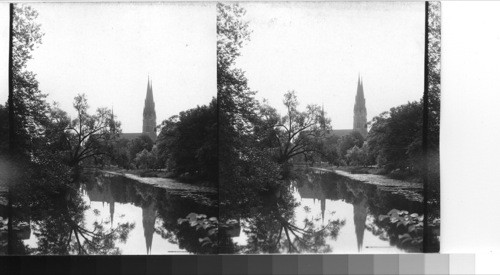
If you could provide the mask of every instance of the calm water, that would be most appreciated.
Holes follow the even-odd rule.
[[[297,179],[291,182],[289,193],[295,200],[295,204],[287,209],[279,210],[281,206],[267,208],[267,213],[256,219],[246,219],[241,222],[242,226],[241,234],[233,239],[242,249],[242,253],[286,253],[290,252],[311,253],[393,253],[420,252],[422,248],[421,241],[422,232],[412,231],[412,239],[403,242],[401,236],[406,233],[403,225],[397,225],[379,217],[394,209],[402,210],[414,215],[422,217],[422,205],[415,190],[383,188],[352,180],[332,173],[318,172],[310,172],[297,175]],[[264,224],[267,231],[259,230]]]
[[[16,254],[64,255],[69,254],[153,254],[218,253],[218,247],[203,244],[199,241],[207,236],[195,227],[204,226],[191,221],[179,224],[179,219],[185,218],[191,213],[204,214],[195,216],[195,220],[204,215],[208,218],[218,217],[217,194],[209,194],[167,190],[140,183],[124,177],[104,174],[94,172],[83,176],[78,185],[58,186],[36,185],[20,191],[32,196],[21,195],[30,199],[16,203],[14,225]],[[276,194],[264,196],[261,201],[257,201],[249,213],[242,213],[222,236],[222,253],[393,253],[421,252],[423,229],[407,220],[417,221],[421,225],[422,211],[421,194],[415,189],[390,188],[366,184],[333,173],[302,171]],[[2,208],[0,226],[0,247],[5,254],[6,240],[6,219]],[[398,210],[394,216],[387,215],[393,208]],[[226,247],[232,247],[231,252],[227,252]]]
[[[215,250],[200,246],[199,237],[193,227],[179,225],[178,220],[193,212],[217,218],[216,196],[199,193],[176,192],[154,187],[120,176],[96,173],[85,174],[73,194],[66,195],[66,199],[58,197],[55,201],[47,197],[47,202],[40,201],[41,207],[34,207],[25,211],[25,216],[19,219],[29,226],[18,230],[18,236],[22,243],[19,254],[168,254],[211,253]]]

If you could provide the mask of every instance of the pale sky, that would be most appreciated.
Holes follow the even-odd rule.
[[[368,2],[281,3],[240,3],[247,11],[246,18],[252,31],[251,40],[242,48],[242,54],[237,61],[237,66],[245,71],[251,89],[257,91],[257,99],[267,98],[271,106],[284,113],[282,101],[284,93],[289,90],[296,90],[301,109],[310,103],[322,104],[332,121],[334,129],[352,129],[354,102],[359,72],[363,78],[368,120],[392,107],[422,98],[424,83],[424,31],[425,23],[424,2],[409,2],[405,3],[391,2],[372,3]]]
[[[8,73],[9,51],[9,3],[0,3],[0,104],[4,106],[7,101],[8,97]]]
[[[44,33],[43,43],[34,53],[34,58],[28,65],[37,74],[42,91],[49,94],[49,101],[59,101],[63,110],[70,111],[73,98],[77,93],[86,92],[92,107],[113,106],[124,132],[140,132],[142,127],[142,112],[146,91],[148,72],[152,78],[158,123],[180,111],[207,103],[216,93],[216,66],[215,3],[123,4],[32,4],[40,13],[38,20]],[[358,74],[363,78],[368,120],[392,107],[419,99],[423,92],[424,32],[424,2],[390,2],[372,3],[368,2],[292,3],[241,3],[247,10],[247,18],[252,31],[251,40],[243,48],[236,65],[245,70],[251,89],[256,90],[258,99],[267,98],[272,106],[283,112],[282,99],[285,91],[296,90],[302,108],[311,103],[323,104],[335,129],[352,128],[353,110]],[[0,35],[5,38],[0,45],[2,63],[7,64],[8,16],[0,16]],[[7,96],[7,78],[0,78],[0,102],[5,103]],[[0,4],[0,13],[8,15],[8,4]],[[0,74],[7,75],[7,68],[1,67]]]
[[[91,108],[102,107],[113,107],[117,119],[122,122],[122,132],[142,132],[142,115],[146,93],[148,73],[152,80],[154,98],[156,105],[157,123],[184,110],[208,103],[216,94],[216,15],[215,3],[168,3],[140,4],[116,3],[110,4],[38,3],[30,5],[40,13],[37,21],[45,34],[41,45],[33,53],[33,59],[28,63],[29,69],[36,73],[42,92],[49,94],[48,101],[58,101],[63,110],[72,111],[72,99],[79,93],[87,93]],[[2,93],[0,99],[2,103],[6,101],[7,93]],[[1,13],[8,12],[7,5],[2,5]]]

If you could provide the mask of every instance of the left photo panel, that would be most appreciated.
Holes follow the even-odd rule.
[[[29,4],[0,4],[0,164],[0,255],[77,255],[218,254],[218,230],[219,210],[218,193],[216,3],[33,3]]]

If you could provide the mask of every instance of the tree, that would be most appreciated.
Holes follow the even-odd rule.
[[[428,53],[428,70],[429,76],[428,80],[429,98],[429,149],[439,152],[439,140],[440,118],[440,105],[441,91],[440,86],[441,70],[441,29],[440,6],[440,2],[429,2],[429,19],[428,26],[429,30]]]
[[[150,136],[146,134],[143,134],[138,137],[134,139],[130,142],[129,155],[129,159],[134,159],[138,153],[143,152],[141,151],[146,150],[148,151],[152,150],[154,143]]]
[[[439,147],[440,125],[440,107],[441,91],[440,86],[441,70],[441,8],[439,2],[429,2],[428,21],[428,62],[427,66],[428,70],[428,97],[427,152],[429,182],[432,182],[432,188],[438,188],[440,180],[440,163],[439,159],[440,155]],[[439,194],[434,191],[433,194]]]
[[[119,138],[114,144],[113,148],[112,161],[117,165],[122,168],[129,169],[131,164],[131,158],[129,152],[129,147],[131,142],[127,139],[123,138]]]
[[[177,175],[186,173],[200,180],[207,180],[215,183],[218,175],[217,168],[217,102],[214,98],[209,105],[200,106],[180,113],[162,124],[162,128],[158,140],[158,150],[162,162],[168,164],[168,168]]]
[[[322,150],[321,150],[323,153],[322,160],[327,162],[331,164],[339,164],[340,157],[337,149],[340,138],[339,136],[332,134],[325,136],[323,143]]]
[[[111,145],[118,137],[120,130],[113,122],[114,118],[111,110],[104,108],[98,108],[95,114],[89,114],[89,106],[85,94],[80,94],[75,97],[73,106],[77,112],[77,116],[66,129],[66,140],[68,151],[68,162],[70,166],[74,167],[79,165],[82,161],[90,158],[94,158],[109,154],[109,149]]]
[[[355,145],[355,146],[348,150],[346,156],[346,158],[350,166],[351,165],[357,166],[360,165],[362,162],[362,153],[360,148]]]
[[[340,157],[340,158],[345,159],[346,157],[347,151],[355,146],[360,147],[363,145],[363,141],[364,141],[363,137],[360,133],[356,131],[352,131],[347,135],[341,137],[338,144],[338,153]]]
[[[288,91],[284,96],[284,104],[287,109],[287,114],[277,123],[276,128],[278,129],[276,138],[279,144],[279,150],[278,163],[285,163],[295,156],[312,152],[319,152],[321,141],[325,134],[324,128],[327,122],[324,119],[324,113],[318,105],[308,105],[303,113],[297,109],[299,103],[294,91]]]
[[[276,109],[268,104],[267,100],[264,99],[263,102],[258,105],[258,110],[257,115],[258,119],[253,120],[253,135],[255,138],[255,145],[261,148],[266,148],[273,152],[273,154],[277,155],[277,149],[279,145],[276,138],[278,134],[278,130],[276,127],[280,120],[280,117]]]
[[[260,105],[254,97],[255,92],[251,91],[248,86],[247,80],[242,70],[234,67],[236,59],[239,55],[244,42],[249,40],[250,31],[248,27],[248,23],[244,20],[245,10],[237,4],[227,4],[217,3],[217,78],[218,100],[218,169],[220,209],[221,220],[223,224],[227,219],[241,217],[250,213],[250,209],[256,204],[261,203],[263,194],[273,194],[282,187],[283,183],[279,181],[280,168],[274,160],[271,148],[264,146],[266,133],[260,128],[266,124],[259,116]]]
[[[4,107],[1,103],[0,105],[0,153],[3,154],[7,152],[8,151],[9,143],[8,145],[9,137],[9,123],[8,119],[9,111],[7,107]]]
[[[399,169],[413,171],[418,171],[421,164],[420,158],[422,150],[421,142],[422,134],[422,105],[417,102],[412,102],[397,107],[391,108],[390,112],[383,113],[372,120],[371,125],[371,129],[367,137],[367,141],[369,148],[369,152],[372,158],[384,159],[385,163],[384,167],[390,170]]]
[[[32,58],[32,53],[35,48],[41,44],[43,35],[40,26],[36,21],[38,14],[31,6],[14,4],[14,13],[12,31],[12,58],[11,62],[12,78],[12,94],[9,94],[9,102],[7,107],[11,110],[12,122],[10,126],[15,138],[10,139],[10,145],[17,153],[22,152],[27,156],[32,149],[36,147],[39,139],[43,138],[44,128],[47,123],[47,117],[49,110],[49,104],[45,101],[46,95],[39,90],[39,85],[34,73],[26,69],[28,61]]]
[[[218,111],[219,147],[219,153],[221,165],[225,165],[227,160],[229,166],[232,159],[239,154],[237,148],[244,147],[242,144],[248,141],[248,137],[252,135],[252,121],[257,119],[255,114],[258,107],[258,103],[254,98],[255,92],[250,90],[247,84],[247,80],[242,70],[234,67],[235,59],[240,55],[240,51],[243,43],[249,40],[250,31],[247,22],[243,20],[246,11],[237,4],[229,4],[217,3],[217,69]]]
[[[365,166],[369,164],[370,162],[367,143],[364,143],[362,147],[360,148],[356,145],[347,151],[346,158],[349,164],[349,165],[358,166]]]
[[[134,161],[139,169],[151,169],[154,163],[153,154],[152,156],[151,152],[145,149],[144,150],[138,153],[137,154],[134,160]]]

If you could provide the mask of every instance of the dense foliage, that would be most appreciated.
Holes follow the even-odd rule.
[[[163,122],[160,134],[157,141],[158,155],[161,163],[165,164],[168,170],[174,173],[175,177],[183,175],[193,177],[198,180],[206,180],[215,184],[217,179],[217,102],[214,98],[208,106],[202,106],[181,112],[178,116],[174,116]]]
[[[236,57],[240,55],[240,51],[244,42],[249,40],[249,33],[248,24],[243,19],[246,11],[236,4],[227,4],[217,3],[217,74],[218,108],[218,131],[219,181],[221,216],[224,219],[230,217],[239,216],[243,213],[248,213],[252,203],[258,203],[260,199],[259,192],[264,192],[277,184],[279,170],[277,166],[272,160],[272,156],[269,151],[256,145],[257,141],[253,135],[255,125],[264,126],[264,123],[260,123],[257,114],[260,105],[254,98],[255,93],[248,88],[246,78],[242,70],[234,67]]]
[[[389,170],[393,170],[397,169],[413,171],[420,171],[422,146],[421,144],[422,134],[422,105],[417,102],[413,102],[393,108],[388,112],[374,118],[371,123],[371,128],[367,138],[367,141],[372,158],[376,159],[379,166],[385,167]]]
[[[427,171],[429,180],[434,189],[439,186],[439,136],[440,114],[440,20],[440,4],[432,1],[429,5],[429,13],[428,30],[429,34],[428,49],[428,125],[423,125],[424,107],[423,97],[419,102],[412,102],[392,108],[389,112],[382,113],[371,121],[371,128],[367,139],[370,157],[375,160],[378,165],[384,167],[388,172],[393,171],[400,173],[413,175],[421,178],[425,172],[424,163],[429,167]],[[427,145],[424,156],[423,132],[424,126],[427,130]]]
[[[15,138],[10,139],[12,149],[18,153],[27,156],[39,143],[43,137],[44,127],[48,124],[47,117],[49,110],[49,104],[45,101],[46,95],[39,90],[39,84],[34,73],[27,69],[27,63],[32,57],[32,51],[41,44],[43,35],[40,28],[40,24],[35,21],[38,16],[38,12],[26,5],[14,5],[14,14],[12,30],[12,64],[11,68],[12,72],[12,94],[9,95],[13,105],[6,108],[11,108],[14,123],[8,126],[12,128]]]
[[[325,120],[324,113],[318,105],[310,105],[306,106],[306,110],[302,112],[298,110],[299,103],[294,91],[289,91],[284,96],[284,104],[287,110],[285,116],[281,117],[276,126],[276,139],[278,142],[279,148],[278,163],[284,163],[296,156],[301,155],[306,155],[318,151],[326,132],[326,126],[330,127],[329,121]]]

